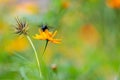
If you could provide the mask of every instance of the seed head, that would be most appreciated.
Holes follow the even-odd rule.
[[[29,28],[27,23],[25,22],[27,21],[22,21],[18,18],[16,18],[17,25],[15,27],[15,31],[16,29],[15,33],[20,35],[24,34],[22,35],[27,35],[28,33],[28,28]]]

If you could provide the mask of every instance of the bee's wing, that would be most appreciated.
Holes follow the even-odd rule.
[[[56,27],[48,26],[47,24],[48,29],[50,30],[54,30],[55,28]],[[37,26],[40,28],[41,29],[43,25],[44,24],[41,24]]]
[[[48,26],[49,30],[54,30],[55,28],[56,27],[50,26]]]

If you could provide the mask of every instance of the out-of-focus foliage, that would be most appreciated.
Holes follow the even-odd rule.
[[[38,31],[40,24],[46,24],[50,26],[49,29],[51,32],[57,30],[58,32],[56,37],[62,38],[62,42],[60,44],[56,44],[48,43],[45,53],[43,57],[43,61],[40,61],[43,75],[45,76],[44,80],[120,80],[120,21],[120,0],[0,0],[0,80],[39,80],[39,75],[38,70],[36,65],[36,61],[34,53],[28,41],[25,36],[20,36],[16,35],[13,28],[16,24],[15,17],[18,17],[24,20],[28,23],[29,27],[28,35],[31,37],[36,49],[37,49],[38,55],[42,54],[45,46],[45,41],[35,40],[34,41],[33,37]],[[55,64],[54,69],[52,65],[52,64]]]

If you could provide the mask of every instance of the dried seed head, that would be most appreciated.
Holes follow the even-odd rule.
[[[20,35],[25,34],[23,35],[27,35],[28,29],[29,28],[26,22],[27,21],[22,21],[18,18],[16,18],[17,26],[16,24],[15,31],[16,29],[15,33]]]

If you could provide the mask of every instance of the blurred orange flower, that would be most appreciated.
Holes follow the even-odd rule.
[[[14,14],[37,14],[39,11],[39,6],[38,8],[37,3],[33,2],[26,2],[18,4],[17,4],[14,11]]]
[[[45,40],[51,41],[53,43],[60,43],[62,41],[59,39],[54,39],[55,34],[56,36],[57,31],[56,31],[53,33],[48,31],[48,29],[44,30],[46,31],[40,30],[39,31],[40,34],[36,34],[34,37],[34,39]]]
[[[67,8],[70,6],[70,2],[67,1],[62,3],[62,7],[66,9]]]
[[[112,8],[120,8],[120,0],[107,0],[107,5]]]
[[[22,51],[26,49],[27,49],[28,45],[28,43],[26,39],[23,38],[19,39],[21,38],[16,38],[16,39],[10,42],[8,46],[7,45],[5,49],[7,50],[5,51],[11,52],[18,51]]]
[[[85,44],[89,44],[93,45],[98,43],[99,39],[99,35],[98,32],[94,26],[90,24],[86,25],[85,25],[81,28],[80,35],[80,36],[82,40]]]

